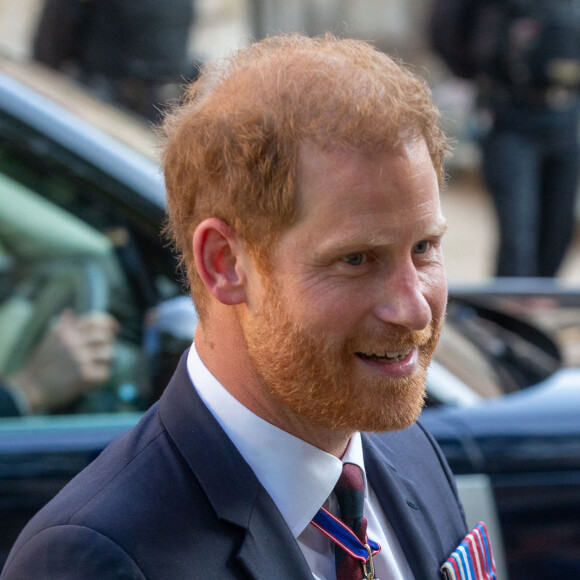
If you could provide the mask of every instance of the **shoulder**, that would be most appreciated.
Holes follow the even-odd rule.
[[[141,580],[146,578],[133,559],[117,544],[106,536],[94,530],[82,526],[68,525],[59,525],[42,529],[16,552],[4,570],[2,580],[13,580],[38,577],[40,572],[45,580],[55,579],[81,577],[87,580],[111,577],[111,572],[115,570],[115,577],[124,578],[128,580]]]
[[[90,578],[93,570],[103,570],[98,561],[110,562],[109,574],[95,574],[95,578],[106,578],[126,560],[125,566],[139,568],[136,562],[149,562],[148,552],[152,551],[159,534],[172,538],[172,525],[177,529],[188,510],[193,517],[202,516],[205,495],[199,488],[193,473],[184,467],[182,457],[174,450],[172,442],[158,416],[157,407],[153,407],[134,428],[112,443],[86,468],[80,473],[27,524],[12,550],[2,579],[32,577],[23,573],[25,566],[37,566],[45,578],[80,577],[71,570],[67,574],[58,575],[59,566],[66,566],[66,561],[75,562],[84,577]],[[171,514],[172,522],[167,515],[168,506],[177,505],[181,506]],[[142,578],[136,573],[132,575],[114,577]]]
[[[107,560],[110,556],[121,560],[128,557],[120,546],[123,539],[123,520],[129,518],[134,501],[141,501],[143,481],[158,472],[148,457],[154,449],[164,446],[163,429],[157,417],[156,409],[152,408],[143,418],[139,424],[109,445],[93,462],[65,486],[24,528],[10,554],[2,578],[12,578],[35,577],[24,574],[25,566],[37,566],[50,579],[54,567],[54,577],[75,577],[74,570],[69,570],[69,575],[58,575],[59,566],[73,562],[86,561],[87,573],[94,569],[99,559]],[[118,493],[119,485],[125,488],[120,498]],[[127,578],[137,578],[142,576],[128,575]],[[78,551],[80,544],[84,550]]]
[[[235,543],[240,541],[240,533],[220,520],[199,479],[199,473],[191,466],[191,452],[200,446],[191,435],[189,446],[179,449],[160,417],[158,405],[150,409],[136,426],[106,448],[99,457],[78,475],[30,521],[19,537],[9,556],[2,580],[30,577],[57,578],[188,578],[193,570],[211,573],[207,552],[211,537],[219,545],[212,563],[225,561],[231,554]],[[35,574],[24,573],[40,564]],[[125,576],[116,570],[128,570]],[[66,568],[66,561],[75,563]]]

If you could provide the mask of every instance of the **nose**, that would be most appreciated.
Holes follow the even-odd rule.
[[[412,331],[422,330],[428,326],[432,319],[432,309],[426,296],[429,285],[429,280],[419,273],[410,259],[390,271],[382,282],[381,291],[377,293],[378,299],[375,306],[375,315],[379,320],[400,326]]]

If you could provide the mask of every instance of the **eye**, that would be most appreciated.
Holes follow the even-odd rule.
[[[431,248],[433,244],[429,241],[425,240],[416,244],[413,249],[414,253],[419,254],[424,254],[428,252]]]
[[[361,265],[366,262],[366,255],[360,252],[352,253],[344,256],[343,261],[347,264],[353,266],[357,266]]]

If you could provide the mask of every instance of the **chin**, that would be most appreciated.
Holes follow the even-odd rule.
[[[379,389],[366,397],[356,396],[335,400],[333,406],[326,409],[318,409],[318,416],[311,415],[310,419],[319,426],[330,430],[339,431],[386,432],[403,430],[416,422],[422,411],[425,399],[425,386],[415,383],[396,386],[392,385],[386,389]]]

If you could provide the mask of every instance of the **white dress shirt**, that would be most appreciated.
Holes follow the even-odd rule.
[[[337,515],[338,509],[333,489],[342,471],[342,462],[356,463],[362,469],[365,481],[365,496],[364,513],[368,523],[367,532],[369,538],[379,543],[382,549],[373,559],[377,578],[381,580],[412,580],[413,576],[398,541],[366,479],[361,438],[358,432],[352,437],[344,456],[341,460],[280,429],[264,420],[245,407],[222,386],[206,367],[192,344],[187,361],[188,373],[199,395],[256,475],[273,500],[297,541],[316,580],[336,580],[333,543],[309,523],[322,505]]]

